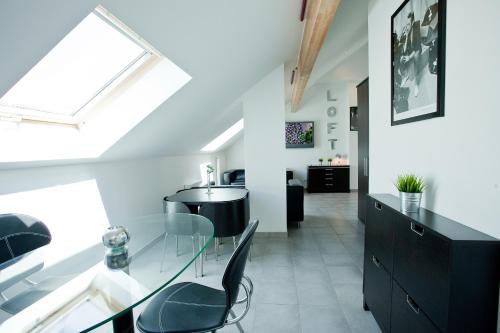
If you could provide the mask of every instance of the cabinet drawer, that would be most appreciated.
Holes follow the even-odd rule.
[[[408,295],[398,284],[394,282],[392,290],[392,304],[391,327],[391,332],[400,333],[398,332],[413,333],[439,333],[439,331],[411,296]]]
[[[395,219],[396,213],[376,200],[369,198],[367,203],[368,207],[368,213],[365,228],[365,252],[373,253],[382,263],[389,272],[392,272],[393,268],[393,220]]]
[[[366,303],[383,332],[390,332],[391,289],[391,277],[377,258],[372,254],[365,252],[364,269],[364,280],[363,291]]]
[[[432,320],[441,330],[445,331],[448,313],[449,278],[448,274],[449,262],[449,241],[436,233],[401,216],[395,223],[394,266],[394,278],[413,298],[415,302],[421,306]]]

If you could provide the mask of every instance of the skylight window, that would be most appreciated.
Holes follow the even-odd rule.
[[[83,118],[84,113],[102,96],[106,90],[111,88],[127,77],[150,57],[152,53],[118,26],[113,24],[98,8],[91,13],[63,39],[34,67],[0,99],[0,114],[16,118],[73,124],[78,124]]]
[[[204,147],[203,146],[202,151],[208,152],[212,152],[215,151],[228,141],[237,134],[244,128],[244,120],[240,119],[238,122],[233,125],[228,129],[221,134]]]
[[[100,156],[191,80],[191,76],[183,70],[102,6],[98,6],[73,29],[41,60],[0,99],[0,142],[10,142],[0,146],[0,163],[89,158],[96,158]],[[137,28],[148,26],[146,22]]]

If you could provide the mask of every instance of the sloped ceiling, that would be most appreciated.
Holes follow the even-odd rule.
[[[365,79],[368,72],[368,51],[367,47],[368,39],[368,1],[364,0],[343,0],[338,9],[336,15],[327,35],[325,42],[321,50],[307,86],[339,80],[357,80],[356,73],[360,73]],[[348,71],[353,73],[349,75],[332,75],[331,71]]]
[[[101,156],[100,160],[126,159],[199,153],[203,146],[242,117],[242,109],[238,99],[248,89],[281,63],[294,63],[299,49],[303,25],[298,19],[302,0],[124,0],[81,0],[77,1],[57,0],[3,0],[0,4],[0,42],[6,52],[0,53],[0,96],[5,93],[97,5],[101,4],[171,60],[193,77],[189,83],[157,109]],[[310,80],[321,82],[344,59],[361,45],[365,45],[367,36],[367,0],[343,0],[340,6]]]
[[[302,24],[298,19],[300,11],[301,0],[217,0],[210,1],[192,0],[104,0],[100,2],[93,0],[66,1],[62,0],[5,0],[0,5],[0,44],[8,47],[9,51],[0,53],[0,96],[12,86],[96,6],[101,4],[176,64],[193,77],[191,81],[102,155],[101,159],[118,159],[199,153],[200,148],[242,117],[241,106],[233,102],[250,87],[278,65],[296,57],[302,32]]]

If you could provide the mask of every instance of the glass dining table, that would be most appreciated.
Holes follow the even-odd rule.
[[[94,246],[55,263],[49,258],[64,251],[64,241],[53,239],[51,243],[28,254],[14,264],[0,272],[0,285],[5,281],[9,282],[17,276],[22,280],[0,295],[4,301],[0,306],[0,332],[16,333],[33,332],[110,332],[134,332],[133,309],[142,307],[147,300],[172,283],[185,271],[202,262],[200,255],[213,239],[214,229],[212,222],[201,215],[175,213],[167,217],[163,214],[148,215],[132,222],[127,227],[130,231],[131,246],[133,239],[137,240],[132,251],[130,246],[129,256],[122,268],[110,268],[110,251],[106,252],[101,240],[105,230],[97,236]],[[164,230],[170,230],[165,237]],[[27,280],[25,272],[30,272]],[[162,260],[164,264],[160,271]]]

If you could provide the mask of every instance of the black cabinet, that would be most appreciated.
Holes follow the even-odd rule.
[[[432,322],[422,310],[418,304],[396,283],[394,283],[392,294],[392,300],[391,311],[392,315],[391,326],[392,332],[418,333],[422,332],[429,333],[439,333],[439,331]]]
[[[449,249],[450,241],[442,236],[435,233],[432,229],[423,227],[412,220],[402,217],[395,224],[396,234],[394,260],[394,277],[399,283],[413,298],[421,307],[425,308],[427,313],[434,318],[437,325],[442,328],[446,327],[447,309],[449,290],[449,280],[450,253]]]
[[[308,192],[313,193],[343,192],[350,192],[350,170],[349,166],[308,166]]]
[[[425,209],[421,209],[419,213],[402,213],[399,209],[399,199],[391,195],[369,195],[367,201],[367,216],[365,230],[365,251],[363,287],[365,305],[371,310],[383,332],[496,332],[497,323],[500,270],[500,241],[496,239]]]
[[[389,332],[390,330],[391,289],[391,275],[386,270],[378,258],[373,253],[365,253],[364,264],[364,273],[365,277],[364,296],[366,305],[369,307],[383,332]]]
[[[392,211],[380,203],[373,200],[368,197],[368,201],[369,203],[367,208],[371,223],[365,225],[365,247],[371,251],[383,265],[387,271],[392,273],[393,265],[393,225],[392,218],[393,214]]]
[[[367,196],[369,192],[369,82],[367,78],[357,86],[357,93],[358,107],[357,111],[358,115],[358,218],[364,223],[366,219],[367,209]]]

